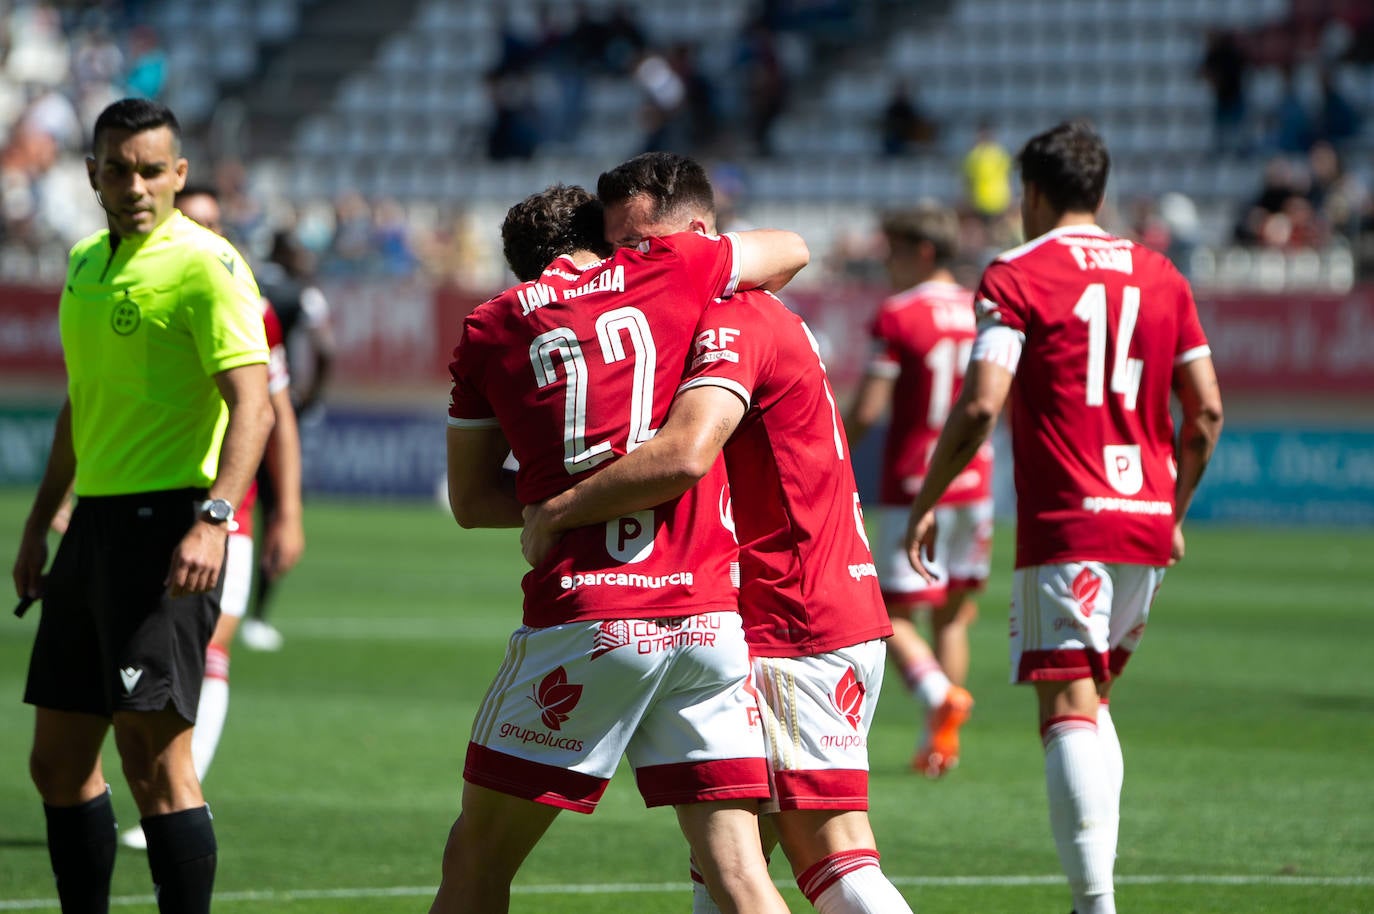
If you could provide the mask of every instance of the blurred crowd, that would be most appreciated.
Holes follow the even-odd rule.
[[[638,102],[645,148],[680,151],[710,161],[729,208],[748,206],[747,169],[729,163],[786,155],[771,142],[773,122],[803,95],[792,60],[800,44],[842,41],[855,5],[841,0],[766,0],[740,21],[738,32],[703,43],[655,44],[637,6],[546,3],[504,16],[499,57],[486,78],[493,114],[484,150],[490,160],[517,160],[574,150],[592,79],[619,80]],[[1332,76],[1338,63],[1374,59],[1374,5],[1354,3],[1349,17],[1322,8],[1321,28],[1297,24],[1256,35],[1223,30],[1211,35],[1197,75],[1215,91],[1214,152],[1255,171],[1254,198],[1237,203],[1232,230],[1206,233],[1194,202],[1175,192],[1156,199],[1113,201],[1103,225],[1167,252],[1185,269],[1189,252],[1202,241],[1289,250],[1339,243],[1358,250],[1374,241],[1374,203],[1369,162],[1350,156],[1372,126]],[[104,222],[88,188],[83,163],[89,126],[105,104],[125,94],[157,98],[167,90],[167,55],[140,2],[0,0],[0,273],[11,279],[60,274],[69,245]],[[220,195],[229,234],[250,257],[264,258],[277,231],[290,231],[326,277],[422,276],[434,281],[478,287],[502,279],[490,229],[466,209],[344,193],[336,199],[291,203],[262,193],[247,163],[196,152],[197,180],[211,178]],[[1013,153],[1020,138],[1000,135],[996,124],[985,123],[951,170],[949,203],[960,204],[970,271],[1020,239]],[[937,146],[942,127],[921,108],[918,85],[898,82],[876,125],[884,156],[924,156]],[[868,226],[834,232],[835,248],[820,258],[834,275],[875,275],[882,253]],[[1258,69],[1283,72],[1283,91],[1257,100],[1252,82]],[[1295,0],[1295,10],[1333,3],[1339,0]]]
[[[500,58],[485,78],[494,114],[487,137],[487,154],[495,160],[528,158],[551,147],[564,148],[575,145],[583,120],[588,80],[600,77],[618,79],[636,87],[646,150],[666,150],[695,155],[717,153],[769,156],[775,153],[770,142],[771,126],[786,104],[791,81],[780,39],[780,28],[798,23],[789,4],[767,3],[734,34],[705,46],[695,42],[652,43],[629,3],[590,12],[583,4],[544,4],[535,17],[524,17],[508,11],[502,26]],[[719,129],[726,123],[734,125],[729,132]]]
[[[86,185],[83,161],[88,126],[108,103],[126,95],[157,96],[163,91],[166,64],[155,31],[136,25],[140,4],[100,2],[62,4],[0,0],[0,244],[8,250],[37,254],[55,247],[65,254],[65,247],[100,223],[98,209],[70,205]]]

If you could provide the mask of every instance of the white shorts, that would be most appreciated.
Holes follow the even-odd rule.
[[[1010,619],[1011,682],[1060,681],[1089,678],[1103,683],[1120,673],[1143,637],[1151,604],[1165,576],[1165,569],[1141,565],[1080,562],[1026,567],[1014,571]]]
[[[955,506],[936,507],[937,530],[935,556],[931,566],[937,577],[937,584],[928,584],[912,567],[904,544],[910,512],[907,507],[883,506],[878,507],[879,541],[875,554],[883,596],[888,603],[941,605],[949,589],[977,590],[982,588],[989,575],[995,506],[990,498]]]
[[[761,807],[762,812],[795,809],[867,810],[868,806],[868,768],[867,737],[881,689],[886,651],[884,640],[874,640],[822,654],[795,658],[755,657],[754,678],[762,713],[773,789],[772,799]]]
[[[221,614],[241,619],[245,615],[251,591],[253,571],[253,537],[232,533],[227,538],[226,556],[222,572],[223,582],[223,591],[221,599]]]
[[[740,617],[737,612],[723,611],[670,619],[585,621],[544,628],[521,627],[511,637],[504,661],[479,709],[468,748],[464,776],[470,782],[500,792],[583,813],[592,813],[624,754],[634,767],[640,792],[648,806],[737,799],[766,799],[769,791],[763,740]]]

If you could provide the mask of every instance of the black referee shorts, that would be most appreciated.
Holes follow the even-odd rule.
[[[24,698],[27,703],[50,709],[110,716],[116,711],[157,711],[171,704],[181,717],[194,724],[205,665],[205,652],[219,616],[223,578],[212,592],[169,599],[164,584],[173,552],[196,519],[196,504],[206,496],[203,490],[185,489],[127,495],[80,498],[58,549],[47,582]]]

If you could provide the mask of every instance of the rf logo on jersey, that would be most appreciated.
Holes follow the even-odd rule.
[[[128,336],[137,330],[141,322],[141,311],[137,303],[128,297],[127,296],[114,307],[111,317],[111,324],[113,331],[122,336]]]

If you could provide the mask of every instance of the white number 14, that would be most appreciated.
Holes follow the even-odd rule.
[[[1074,315],[1088,324],[1089,337],[1086,388],[1086,401],[1089,406],[1103,406],[1108,321],[1106,289],[1105,284],[1093,283],[1086,288],[1074,308]],[[1135,410],[1143,371],[1143,360],[1128,358],[1130,342],[1137,322],[1140,304],[1140,289],[1134,286],[1124,286],[1121,312],[1115,338],[1114,356],[1110,384],[1110,391],[1123,395],[1126,409]]]

